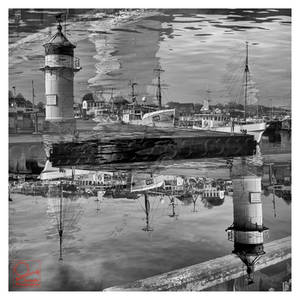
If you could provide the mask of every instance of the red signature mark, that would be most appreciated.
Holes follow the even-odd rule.
[[[18,260],[20,261],[15,261],[13,265],[13,285],[16,287],[40,287],[41,285],[41,262],[38,260]]]

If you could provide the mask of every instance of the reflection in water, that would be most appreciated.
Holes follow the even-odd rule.
[[[145,207],[146,221],[146,226],[142,229],[145,231],[150,232],[148,231],[153,231],[153,230],[149,225],[149,216],[150,206],[150,202],[149,202],[147,193],[144,194],[145,203]]]
[[[233,253],[239,256],[239,257],[247,267],[248,284],[254,283],[253,277],[255,264],[262,255],[265,254],[263,245],[264,241],[264,232],[268,229],[263,224],[263,218],[261,196],[261,177],[252,175],[232,179],[233,183],[233,214],[234,218],[233,223],[227,230],[228,234],[228,238],[234,242],[234,248]]]
[[[101,209],[100,207],[101,203],[103,200],[104,191],[98,191],[97,194],[97,198],[95,200],[97,204],[96,211],[96,212],[98,215]]]
[[[76,187],[73,185],[65,185],[61,182],[57,182],[48,186],[48,204],[47,213],[51,223],[54,226],[48,229],[48,234],[50,238],[54,235],[55,237],[55,229],[56,227],[59,239],[59,261],[63,261],[63,241],[64,237],[70,238],[72,234],[78,230],[76,226],[83,212],[83,210],[79,201],[73,193],[76,191]]]
[[[177,162],[171,162],[151,171],[146,171],[134,168],[118,170],[113,169],[104,171],[76,170],[63,172],[68,175],[62,179],[54,176],[58,170],[53,169],[53,174],[49,174],[48,179],[32,182],[24,181],[11,183],[10,190],[12,199],[17,194],[40,196],[48,199],[47,215],[51,225],[46,228],[47,237],[50,241],[54,239],[59,241],[59,260],[68,255],[68,261],[74,253],[77,260],[81,256],[80,249],[90,252],[89,244],[85,244],[80,236],[85,235],[87,229],[89,233],[95,225],[101,223],[97,234],[108,234],[108,240],[91,235],[92,244],[110,245],[110,240],[115,240],[121,243],[124,239],[130,241],[135,249],[143,248],[144,239],[140,243],[130,237],[130,229],[135,237],[141,229],[140,216],[135,223],[131,223],[142,207],[145,220],[143,231],[154,232],[143,237],[151,240],[166,231],[167,235],[172,233],[171,228],[177,232],[177,226],[184,226],[187,218],[202,228],[211,214],[213,218],[228,207],[228,203],[233,200],[233,224],[227,229],[230,240],[234,242],[233,253],[238,255],[247,268],[247,282],[251,284],[254,280],[255,263],[264,252],[264,235],[266,228],[263,222],[262,201],[261,197],[267,201],[269,195],[274,198],[273,204],[268,207],[269,211],[275,210],[271,217],[280,220],[280,216],[277,211],[282,207],[278,202],[281,197],[286,204],[290,205],[291,197],[286,196],[291,183],[290,164],[277,161],[262,163],[262,156],[258,157],[237,158],[229,160],[211,159],[207,161],[200,160]],[[214,257],[225,255],[229,250],[222,239],[222,233],[219,237],[209,237],[211,244],[221,242],[223,250]],[[90,200],[94,203],[91,207],[94,214],[83,215],[84,210],[88,208]],[[202,244],[202,239],[207,239],[200,229],[197,243]],[[89,224],[89,220],[95,213],[101,217]],[[194,234],[194,228],[189,232],[184,231],[184,235]],[[120,224],[116,224],[114,217],[122,219]],[[267,225],[272,228],[273,224],[269,217]],[[83,223],[78,224],[81,216],[85,217]],[[224,215],[218,219],[226,218],[227,224],[231,221]],[[109,281],[106,285],[116,284],[119,282]],[[163,268],[155,272],[162,272],[170,270]],[[204,254],[204,259],[214,258]],[[145,277],[154,274],[145,272]],[[97,255],[104,255],[100,249]],[[18,201],[13,201],[12,204],[18,205]],[[118,267],[109,272],[118,271]],[[264,211],[264,215],[268,215],[268,211]],[[197,256],[193,262],[198,262]],[[177,223],[170,223],[172,219]],[[68,246],[65,242],[73,244]],[[149,260],[149,266],[153,264]]]
[[[170,204],[168,204],[172,207],[172,211],[170,215],[169,213],[169,217],[176,217],[179,215],[177,214],[176,214],[175,210],[176,202],[175,204],[175,200],[172,196],[172,198],[170,198]]]

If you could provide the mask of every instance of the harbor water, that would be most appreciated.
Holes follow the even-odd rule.
[[[36,185],[36,191],[27,195],[19,191],[9,194],[12,200],[9,204],[10,267],[16,259],[41,260],[42,284],[40,290],[98,290],[140,279],[229,254],[233,251],[233,243],[229,240],[225,231],[233,222],[233,191],[227,188],[224,197],[210,198],[201,197],[193,203],[190,197],[174,197],[174,207],[169,193],[149,194],[148,198],[150,203],[149,220],[150,231],[145,231],[146,221],[144,193],[136,193],[126,192],[107,186],[104,194],[99,195],[90,193],[80,194],[65,189],[63,193],[63,213],[64,231],[61,254],[57,227],[58,223],[55,208],[58,202],[59,195],[55,186],[43,194],[38,191],[39,182],[34,182],[32,186]],[[214,186],[213,182],[229,182],[234,178],[242,178],[247,175],[261,177],[263,217],[264,225],[269,228],[264,243],[291,235],[291,201],[290,186],[291,182],[290,159],[290,139],[288,133],[281,132],[283,143],[270,143],[268,137],[263,137],[261,153],[253,157],[237,158],[230,161],[221,159],[171,161],[149,171],[148,167],[137,170],[123,170],[125,174],[129,172],[135,172],[136,176],[142,176],[146,174],[183,177],[191,181],[199,179]],[[289,188],[289,192],[276,191],[270,187],[270,180],[268,167],[272,163],[277,184],[284,182],[281,187]],[[266,283],[265,288],[273,288],[271,281]],[[13,287],[11,279],[10,290],[21,289]]]

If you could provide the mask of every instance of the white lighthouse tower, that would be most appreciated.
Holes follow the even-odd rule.
[[[248,283],[253,283],[254,266],[257,260],[264,254],[265,254],[263,245],[264,241],[264,232],[268,229],[263,224],[263,218],[261,198],[261,177],[253,175],[241,176],[232,179],[233,187],[233,216],[234,220],[232,225],[227,229],[228,233],[228,238],[234,242],[234,248],[233,253],[239,256],[239,257],[247,267]]]
[[[47,42],[43,45],[45,49],[45,66],[40,70],[43,70],[45,74],[45,85],[46,107],[46,120],[56,124],[74,122],[73,103],[74,94],[73,91],[73,86],[74,74],[81,69],[79,62],[79,59],[74,57],[74,48],[76,48],[65,36],[62,32],[62,27],[59,21],[56,34]]]

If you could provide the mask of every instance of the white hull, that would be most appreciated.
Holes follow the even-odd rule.
[[[92,120],[99,124],[108,124],[119,123],[121,122],[117,116],[97,116]]]
[[[73,170],[69,168],[65,169],[62,171],[60,168],[52,167],[52,163],[48,160],[47,159],[45,166],[43,170],[39,176],[39,179],[43,181],[44,180],[55,180],[63,178],[71,178],[76,172],[76,175],[84,175],[90,173],[90,171],[88,170],[78,170],[80,169]]]
[[[131,188],[131,192],[143,192],[158,188],[162,186],[164,182],[164,180],[163,176],[159,175],[160,176],[152,176],[154,177],[147,176],[145,177],[141,175],[139,176],[134,176],[132,177]]]
[[[175,113],[175,109],[171,109],[167,110],[160,110],[149,113],[147,113],[143,116],[141,121],[141,125],[149,126],[166,128],[167,127],[173,127],[174,125]]]
[[[260,143],[262,136],[262,135],[266,128],[267,128],[266,123],[262,122],[261,123],[241,124],[235,124],[234,127],[230,126],[221,126],[208,128],[206,127],[201,127],[193,126],[194,129],[204,130],[208,130],[221,132],[232,133],[246,133],[250,135],[253,135],[257,143]]]
[[[102,126],[106,126],[115,124],[119,124],[123,122],[119,120],[118,116],[97,116],[92,120],[98,124],[92,129],[95,130],[101,130],[102,128]]]

